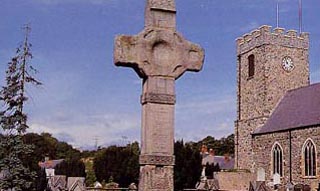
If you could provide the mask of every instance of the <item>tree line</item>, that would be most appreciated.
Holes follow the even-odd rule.
[[[139,172],[139,145],[136,141],[125,146],[110,146],[106,148],[102,148],[96,151],[87,151],[83,152],[83,157],[92,158],[93,160],[93,169],[95,176],[94,178],[86,176],[92,181],[87,183],[90,185],[95,181],[104,182],[110,182],[111,180],[118,183],[122,187],[127,187],[130,183],[134,183],[138,184]],[[219,139],[209,136],[197,142],[185,142],[182,140],[175,141],[174,146],[175,160],[176,162],[174,168],[174,186],[176,190],[181,190],[184,188],[194,188],[200,177],[202,168],[200,150],[203,144],[215,150],[216,155],[224,155],[226,154],[232,156],[234,153],[234,134]],[[220,168],[217,166],[208,165],[208,175]]]
[[[23,136],[23,143],[30,145],[34,145],[32,155],[24,160],[24,164],[29,167],[31,172],[36,172],[36,178],[33,184],[35,190],[43,190],[46,185],[46,180],[44,170],[40,168],[38,163],[43,160],[46,156],[52,159],[64,159],[64,161],[57,166],[55,171],[56,175],[65,175],[68,177],[86,177],[86,182],[87,186],[92,186],[97,181],[103,183],[107,183],[112,181],[118,183],[120,187],[127,187],[132,183],[138,184],[139,174],[139,154],[140,150],[138,142],[134,142],[123,146],[118,146],[114,145],[96,150],[92,151],[85,151],[81,152],[65,142],[61,142],[48,133],[37,134],[33,133],[28,133]],[[233,134],[225,138],[217,139],[209,136],[197,142],[185,142],[181,140],[176,141],[174,145],[174,150],[176,163],[174,167],[174,185],[177,190],[181,190],[184,188],[194,188],[196,184],[199,180],[202,168],[200,150],[202,145],[205,144],[210,148],[214,148],[216,154],[222,155],[227,154],[233,155]],[[209,169],[216,168],[208,166],[207,169],[212,173]],[[0,134],[0,139],[4,138]],[[92,165],[90,169],[90,164]]]

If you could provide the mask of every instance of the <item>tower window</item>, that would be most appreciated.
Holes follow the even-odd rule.
[[[248,77],[251,78],[254,76],[255,70],[255,59],[253,54],[249,56],[248,59]]]
[[[278,173],[281,177],[282,176],[283,162],[283,157],[282,159],[283,154],[282,149],[278,143],[277,142],[273,148],[272,154],[273,156],[272,155],[273,169],[273,174],[274,174]]]
[[[304,170],[305,176],[316,176],[316,151],[315,146],[311,140],[307,140],[309,141],[306,141],[303,151],[304,165]]]

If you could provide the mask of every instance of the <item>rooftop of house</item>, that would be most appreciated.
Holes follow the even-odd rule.
[[[52,169],[54,168],[59,164],[65,160],[63,159],[60,159],[56,160],[46,160],[43,162],[39,162],[38,165],[42,168],[48,169]]]
[[[275,109],[265,124],[254,132],[253,135],[265,134],[274,132],[285,131],[303,128],[320,125],[320,83],[316,83],[309,86],[304,87],[288,91],[284,96]]]
[[[228,155],[220,156],[216,156],[213,149],[210,149],[208,153],[208,151],[206,146],[202,146],[201,152],[202,158],[202,165],[210,164],[214,164],[214,165],[218,164],[220,169],[225,170],[229,170],[234,168],[234,164],[235,162],[234,158]]]

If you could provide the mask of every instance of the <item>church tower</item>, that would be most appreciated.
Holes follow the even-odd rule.
[[[253,171],[256,166],[253,159],[252,140],[252,133],[264,124],[277,104],[288,90],[310,85],[309,74],[308,52],[309,44],[309,37],[308,33],[302,33],[298,36],[296,31],[292,30],[286,31],[281,28],[275,28],[272,32],[270,26],[264,25],[248,34],[236,39],[237,47],[237,119],[235,122],[235,168],[240,169],[247,169]]]

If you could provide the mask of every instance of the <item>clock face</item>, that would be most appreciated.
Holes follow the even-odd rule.
[[[294,66],[292,58],[288,56],[287,56],[283,58],[282,62],[282,66],[285,71],[289,72],[293,70],[294,68]]]

